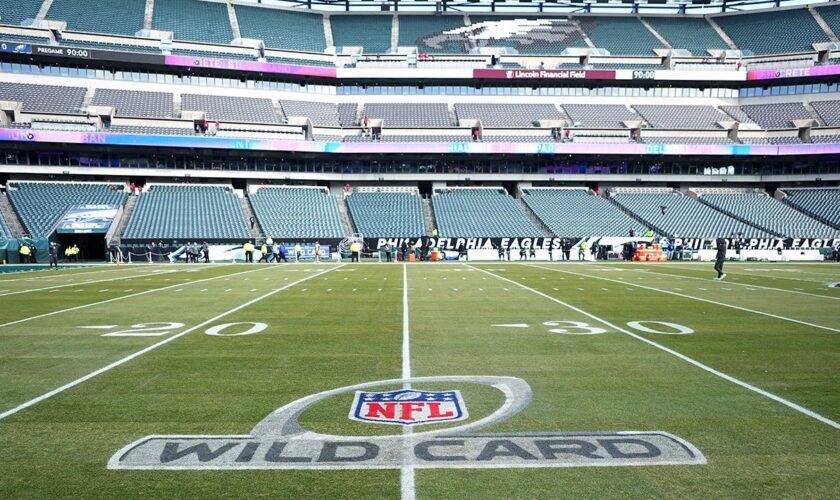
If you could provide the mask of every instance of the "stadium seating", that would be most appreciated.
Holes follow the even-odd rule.
[[[399,20],[399,46],[416,46],[419,52],[434,54],[439,53],[456,54],[467,53],[469,48],[463,40],[456,41],[439,35],[444,31],[464,26],[464,19],[463,15],[441,16],[417,15],[400,15]]]
[[[349,210],[355,224],[356,229],[366,237],[418,237],[426,233],[425,228],[422,200],[417,193],[401,192],[365,192],[354,192],[346,198]]]
[[[0,34],[0,41],[5,42],[34,44],[49,45],[51,40],[47,37],[30,36],[2,33],[4,34]],[[2,17],[5,19],[5,16]]]
[[[197,57],[203,58],[222,59],[248,60],[252,61],[255,60],[255,56],[251,54],[238,53],[223,51],[200,50],[190,49],[174,48],[170,53],[174,55]]]
[[[712,106],[682,105],[634,105],[635,110],[654,128],[673,129],[719,129],[718,121],[728,121],[729,117]]]
[[[307,66],[326,67],[333,67],[336,65],[331,61],[315,59],[274,56],[267,56],[265,61],[272,63]]]
[[[727,44],[704,18],[693,18],[677,16],[668,16],[666,17],[645,17],[644,20],[650,24],[658,33],[670,43],[673,48],[689,50],[693,56],[708,57],[707,49],[728,49]]]
[[[0,216],[0,240],[4,240],[11,239],[13,235],[2,216]]]
[[[194,129],[190,128],[161,127],[149,126],[120,125],[112,125],[107,131],[114,133],[150,135],[184,135],[188,136],[192,135],[196,135]]]
[[[830,4],[828,5],[823,5],[815,6],[816,10],[833,32],[837,35],[840,31],[840,8],[835,4]]]
[[[30,112],[58,113],[69,114],[80,114],[87,88],[50,85],[25,84],[6,82],[0,82],[0,100],[11,101],[20,101],[23,105],[23,111]]]
[[[229,44],[233,38],[226,4],[205,2],[197,0],[164,0],[166,1],[155,1],[152,24],[154,29],[164,31],[173,31],[175,40],[185,40],[221,44]]]
[[[836,100],[828,100],[824,101],[810,101],[811,105],[827,126],[840,126],[840,101]]]
[[[451,127],[452,123],[447,105],[443,103],[367,103],[364,108],[364,115],[371,119],[382,119],[384,127],[394,128],[403,127]]]
[[[49,236],[56,225],[70,208],[76,205],[85,204],[97,204],[124,205],[128,194],[122,190],[124,186],[120,185],[118,189],[114,189],[115,184],[97,183],[52,183],[20,182],[10,181],[8,193],[10,200],[24,227],[30,236],[34,238],[44,238]]]
[[[731,118],[740,123],[745,124],[754,124],[753,120],[738,106],[722,106],[719,108],[731,117]]]
[[[713,194],[704,194],[701,199],[714,207],[786,237],[804,238],[813,237],[832,237],[836,235],[840,235],[840,231],[834,229],[763,193],[751,193]]]
[[[241,35],[244,38],[262,39],[265,43],[266,47],[299,51],[322,53],[326,47],[323,22],[323,18],[321,14],[235,5],[234,9],[236,13]]]
[[[764,129],[781,129],[794,127],[793,120],[813,119],[808,111],[802,103],[797,102],[795,103],[758,104],[742,105],[741,110],[745,113],[757,124]]]
[[[556,235],[562,237],[610,236],[626,236],[631,228],[636,230],[637,234],[642,234],[645,228],[638,222],[600,196],[595,196],[586,189],[528,188],[522,199],[540,220]]]
[[[830,42],[828,36],[819,25],[808,9],[800,8],[778,12],[753,13],[746,15],[715,16],[711,18],[723,29],[740,50],[749,50],[758,55],[806,52],[813,51],[812,44],[816,42]]]
[[[742,233],[744,237],[773,237],[769,233],[735,219],[706,205],[691,197],[679,193],[669,192],[646,192],[640,193],[621,192],[611,195],[614,201],[646,221],[674,236],[700,238],[728,237],[732,234]],[[663,215],[661,207],[666,207]]]
[[[213,121],[218,120],[230,122],[257,123],[280,123],[271,100],[262,98],[205,95],[201,94],[182,94],[182,110],[203,111],[207,113],[207,119]]]
[[[736,143],[727,137],[717,136],[710,137],[708,136],[646,136],[642,135],[641,139],[643,143],[652,144],[699,144],[703,145],[730,144]]]
[[[840,227],[840,189],[834,188],[787,188],[783,190],[787,195],[784,201],[795,207],[815,215],[836,226]]]
[[[127,52],[132,52],[156,54],[160,54],[162,49],[158,46],[154,47],[150,46],[100,41],[79,40],[69,39],[63,39],[60,46],[69,47],[87,48],[110,51]]]
[[[338,113],[340,126],[345,127],[354,126],[358,124],[357,121],[358,105],[355,103],[338,103]]]
[[[572,121],[575,127],[592,128],[616,128],[625,129],[623,121],[630,121],[641,120],[641,117],[625,105],[605,105],[583,104],[563,104],[562,107]]]
[[[655,55],[653,50],[657,48],[666,48],[636,17],[588,17],[579,19],[581,27],[587,34],[596,47],[606,49],[613,55],[638,55],[651,56]]]
[[[34,19],[43,3],[43,0],[16,0],[14,1],[0,2],[0,23],[7,25],[20,25],[25,19]]]
[[[266,235],[282,241],[297,240],[311,240],[321,238],[340,238],[345,237],[336,198],[328,194],[324,189],[285,186],[281,187],[261,187],[250,196],[255,215]]]
[[[376,53],[383,54],[388,52],[391,47],[392,16],[386,15],[355,15],[343,16],[337,15],[330,18],[334,43],[335,47],[362,46],[366,53]]]
[[[744,144],[763,144],[772,145],[795,144],[801,144],[802,140],[797,136],[773,136],[769,137],[743,137],[739,140]]]
[[[513,198],[500,189],[470,188],[441,189],[432,196],[432,203],[439,232],[442,237],[454,236],[463,237],[538,237],[543,236],[540,231],[518,206]]]
[[[567,47],[576,47],[583,48],[588,47],[578,24],[563,18],[552,19],[548,18],[529,18],[525,16],[519,17],[470,15],[471,27],[476,35],[474,42],[478,47],[510,47],[522,54],[547,54],[560,55]]]
[[[509,142],[532,143],[539,143],[554,142],[554,139],[550,135],[507,135],[490,133],[486,133],[481,136],[481,142]],[[471,137],[460,138],[467,141],[471,140]]]
[[[146,0],[96,0],[95,6],[88,2],[81,2],[77,0],[53,0],[46,19],[55,20],[63,20],[67,22],[67,30],[87,32],[108,33],[133,36],[137,31],[143,29]]]
[[[157,118],[173,118],[173,97],[172,93],[110,89],[99,88],[95,92],[91,103],[96,106],[110,106],[115,108],[115,116],[126,117]]]
[[[302,116],[309,117],[313,125],[317,127],[339,127],[340,125],[337,105],[331,103],[289,100],[281,100],[280,103],[283,111],[286,117],[295,116]]]
[[[251,234],[242,212],[238,197],[228,186],[170,185],[151,185],[140,195],[122,239],[205,240],[248,240]]]
[[[473,103],[456,103],[454,107],[458,120],[471,119],[479,119],[484,127],[503,128],[534,127],[539,120],[563,120],[563,117],[554,105],[548,104],[507,104]]]

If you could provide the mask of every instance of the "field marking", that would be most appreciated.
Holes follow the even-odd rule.
[[[145,273],[140,275],[124,276],[99,280],[93,280],[61,285],[56,285],[47,287],[21,290],[0,294],[0,297],[27,293],[57,289],[66,287],[86,285],[105,282],[121,280],[127,279],[142,278],[153,275],[154,276],[179,272],[179,270],[168,270],[170,271],[165,271],[153,273]]]
[[[502,276],[476,268],[499,279],[516,285],[525,290],[545,298],[586,316],[607,326],[674,356],[718,377],[782,404],[796,411],[819,421],[836,429],[840,430],[840,423],[823,416],[807,408],[722,372],[715,369],[703,363],[656,342],[618,326],[604,319],[542,292]]]
[[[781,280],[789,280],[816,283],[826,283],[832,280],[831,279],[825,280],[806,278],[800,278],[770,274],[760,274],[757,272],[745,272],[740,268],[736,268],[735,272],[731,270],[728,274],[738,275],[756,278],[767,278]],[[694,266],[694,268],[688,267],[682,267],[678,265],[670,265],[676,269],[691,270],[696,270],[695,268],[700,266]],[[803,273],[812,274],[816,273],[809,273],[805,271],[802,271]]]
[[[415,500],[416,496],[415,473],[412,458],[408,455],[412,445],[409,440],[412,432],[411,426],[403,426],[404,445],[403,448],[403,463],[400,470],[401,496],[401,500]],[[403,287],[402,301],[403,313],[402,336],[402,379],[411,379],[410,346],[409,312],[408,289],[407,264],[403,263],[402,269]],[[411,384],[406,382],[403,386],[404,389],[411,389]]]
[[[672,295],[734,309],[799,324],[833,332],[840,333],[840,329],[834,328],[787,317],[734,305],[676,292],[647,286],[626,281],[622,282],[609,278],[584,274],[541,266],[535,265],[528,265],[532,267],[555,272],[559,272],[586,277],[584,278],[596,279],[626,284],[632,286],[656,292]]]
[[[64,270],[49,274],[48,267],[42,270],[31,272],[32,274],[37,273],[39,275],[22,278],[0,279],[0,283],[40,280],[50,281],[56,279],[62,279],[68,277],[72,277],[91,274],[122,271],[130,270],[129,268],[111,267],[111,268],[94,271],[78,272],[61,272],[66,270]],[[7,274],[14,275],[27,272],[11,272]],[[65,271],[74,271],[87,268],[80,268],[78,269],[69,269]],[[155,265],[155,268],[163,268],[163,265]]]
[[[78,310],[94,306],[143,295],[155,292],[164,291],[179,286],[186,285],[182,283],[144,291],[122,296],[112,298],[101,301],[90,303],[41,314],[13,321],[0,324],[0,328],[17,324],[32,320],[72,311]],[[200,283],[228,276],[235,276],[267,269],[268,268],[260,268],[231,274],[227,274],[193,281],[185,284],[193,284]],[[76,290],[80,292],[83,290]]]
[[[80,384],[112,369],[120,366],[140,356],[158,348],[196,330],[256,303],[297,284],[339,268],[330,268],[319,273],[308,276],[277,289],[273,290],[222,313],[217,315],[212,318],[145,348],[122,358],[106,366],[30,400],[0,414],[0,421],[21,411]]]
[[[840,300],[840,296],[832,296],[812,293],[801,291],[803,289],[797,289],[793,290],[757,285],[747,284],[729,281],[728,284],[730,284],[744,287],[764,289],[781,292],[805,295],[810,296],[835,300]],[[692,276],[688,276],[679,274],[671,274],[641,269],[637,272],[662,275],[688,279],[698,280],[708,282],[710,279]],[[700,288],[698,289],[706,291],[706,288]],[[685,268],[676,268],[680,270]]]

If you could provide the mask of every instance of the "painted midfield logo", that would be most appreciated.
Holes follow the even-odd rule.
[[[376,392],[356,391],[354,401],[348,418],[353,420],[386,424],[410,425],[463,420],[468,417],[466,407],[459,391],[455,390],[447,391],[428,391],[405,389],[396,391]]]

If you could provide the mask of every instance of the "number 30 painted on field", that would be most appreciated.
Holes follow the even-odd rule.
[[[250,335],[258,333],[266,329],[269,325],[259,322],[240,322],[238,323],[229,323],[216,325],[206,330],[205,334],[213,336],[220,336],[225,337]],[[236,325],[252,325],[250,328],[244,331],[236,333],[221,333],[225,330]]]
[[[667,335],[686,335],[694,333],[694,330],[688,327],[674,323],[658,321],[632,321],[627,323],[627,326],[640,332],[647,333]],[[562,327],[548,329],[549,333],[575,335],[593,335],[607,333],[605,329],[592,326],[584,322],[565,320],[546,321],[542,325],[552,327]],[[645,325],[660,325],[674,331],[666,331],[658,330]]]

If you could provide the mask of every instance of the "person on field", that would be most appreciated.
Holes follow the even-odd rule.
[[[301,245],[298,243],[294,246],[295,256],[296,262],[299,262],[301,258],[302,253],[302,249]]]
[[[30,261],[30,251],[29,247],[26,243],[22,243],[19,248],[20,260],[21,263],[29,263]]]
[[[571,240],[567,239],[563,239],[563,250],[564,258],[566,261],[570,261],[571,250],[572,246]]]
[[[580,243],[578,255],[578,260],[581,261],[585,260],[585,256],[587,247],[586,241],[583,241]]]
[[[393,247],[390,243],[386,243],[385,247],[384,245],[384,250],[386,258],[386,262],[392,262]]]
[[[269,250],[269,246],[264,242],[260,248],[261,254],[261,256],[258,262],[264,262],[268,263]]]
[[[534,246],[531,246],[529,249],[529,258],[532,260],[534,260],[536,255]]]
[[[320,262],[321,252],[321,246],[320,244],[317,240],[315,243],[315,262],[318,263]]]
[[[209,247],[206,241],[203,241],[201,247],[201,251],[204,257],[204,261],[205,263],[209,263],[210,262],[209,257]]]
[[[501,244],[497,247],[498,254],[498,258],[500,261],[504,260],[504,249]]]
[[[717,238],[716,243],[717,247],[717,251],[715,264],[714,268],[717,273],[717,277],[713,279],[718,281],[722,280],[727,276],[723,271],[724,262],[726,258],[727,247],[728,243],[725,238]]]
[[[281,260],[284,262],[288,263],[287,256],[287,250],[284,244],[280,243],[278,246],[277,251],[277,255],[275,260],[278,264]]]
[[[253,254],[255,250],[255,245],[248,240],[242,247],[245,253],[245,258],[246,262],[251,263],[253,262]]]
[[[527,251],[525,247],[523,246],[521,247],[520,248],[519,255],[520,261],[523,260],[527,260]]]
[[[58,260],[58,244],[54,242],[49,245],[49,264],[50,268],[55,267],[57,270]]]
[[[355,241],[350,245],[351,262],[359,262],[360,256],[361,246],[359,242]]]

